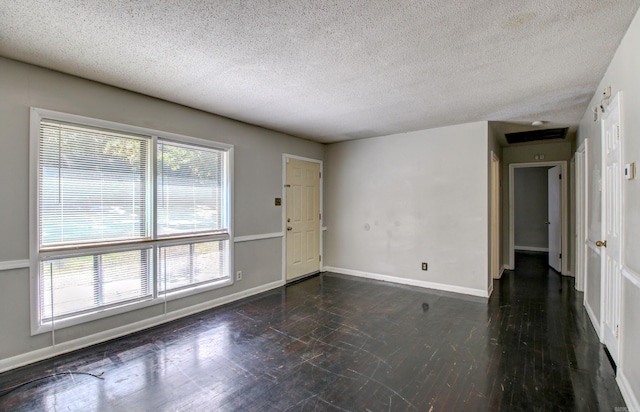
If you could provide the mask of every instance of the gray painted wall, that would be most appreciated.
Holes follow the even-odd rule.
[[[514,213],[514,241],[516,249],[520,247],[542,249],[548,249],[548,227],[545,223],[548,217],[548,167],[533,167],[531,168],[515,168],[514,173],[514,200],[515,204]]]
[[[4,144],[0,156],[0,185],[3,191],[0,201],[0,262],[29,259],[29,110],[32,106],[232,144],[235,148],[235,197],[234,210],[235,236],[242,236],[282,232],[282,208],[274,206],[274,197],[282,197],[282,154],[287,153],[317,159],[325,157],[323,145],[249,125],[171,103],[7,59],[0,58],[0,125],[0,141]],[[0,361],[30,352],[50,348],[52,337],[48,334],[30,336],[29,269],[0,270],[0,314],[0,329],[2,333],[0,348]],[[231,286],[169,302],[167,311],[171,312],[282,280],[282,242],[280,238],[235,243],[235,270],[243,270],[243,280]],[[111,329],[163,315],[163,307],[154,306],[56,331],[56,343],[69,342]]]
[[[623,233],[622,260],[626,275],[622,282],[620,341],[621,348],[618,369],[618,381],[626,384],[626,388],[636,400],[636,405],[626,405],[633,409],[640,409],[640,334],[640,248],[640,178],[622,183],[623,197],[622,209]],[[595,137],[600,135],[600,122],[594,122],[591,108],[600,103],[602,90],[607,86],[611,86],[613,95],[619,92],[623,93],[621,102],[622,112],[622,152],[623,164],[634,162],[640,165],[640,84],[640,55],[637,48],[640,43],[640,13],[637,13],[619,47],[608,69],[598,87],[579,126],[578,143],[582,143],[586,139],[593,141]],[[588,303],[597,317],[601,317],[600,308],[600,276],[598,255],[590,251],[592,261],[589,265],[586,288]],[[596,155],[588,155],[588,170],[602,170],[601,159]],[[597,182],[589,180],[592,197],[588,205],[597,207],[599,196],[597,192]],[[598,227],[589,227],[590,235],[594,239],[599,233]],[[587,145],[591,154],[595,151],[594,145]],[[591,210],[588,214],[600,212]]]
[[[389,276],[401,282],[428,282],[486,294],[488,270],[488,127],[486,122],[474,123],[328,145],[326,157],[325,202],[327,233],[326,231],[325,266],[368,274]],[[428,271],[421,271],[421,261],[429,264]]]

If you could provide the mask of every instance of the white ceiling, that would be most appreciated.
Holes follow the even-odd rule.
[[[422,0],[357,0],[343,1],[257,0],[253,1],[191,0],[0,0],[0,55],[68,73],[320,142],[349,140],[483,120],[496,121],[522,129],[522,125],[538,119],[548,122],[546,127],[571,126],[574,130],[639,6],[640,0]]]

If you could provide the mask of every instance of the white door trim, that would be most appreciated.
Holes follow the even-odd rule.
[[[500,239],[501,235],[500,220],[500,200],[501,196],[500,189],[500,159],[494,151],[491,151],[491,212],[490,210],[491,250],[489,284],[489,289],[493,290],[493,279],[500,279],[501,275],[500,268],[502,264],[501,259],[501,244]]]
[[[514,173],[516,168],[545,167],[561,166],[561,170],[564,177],[562,180],[561,189],[562,193],[561,210],[562,221],[561,230],[562,242],[561,240],[563,258],[561,264],[561,272],[564,276],[567,272],[568,248],[568,183],[567,174],[568,168],[567,161],[554,161],[550,162],[509,163],[509,240],[509,268],[515,268],[515,249],[514,241],[515,237],[514,218]]]
[[[587,159],[587,141],[585,140],[577,149],[575,155],[575,171],[574,175],[575,189],[575,248],[574,252],[575,258],[575,266],[573,270],[575,278],[575,286],[576,290],[586,293],[586,259],[587,255],[586,250],[586,221],[587,199],[586,195]]]
[[[547,208],[548,213],[547,216],[547,236],[549,253],[548,256],[548,262],[550,267],[557,271],[562,272],[562,253],[565,252],[565,259],[570,258],[562,246],[562,236],[561,232],[563,220],[561,216],[562,186],[562,168],[558,165],[547,169],[547,184],[548,182],[547,193],[548,197]],[[560,199],[560,204],[556,201]],[[568,177],[565,174],[565,179]]]
[[[320,271],[324,271],[323,243],[324,225],[323,196],[323,181],[324,177],[323,166],[323,160],[310,158],[284,153],[282,154],[282,198],[281,229],[283,234],[286,234],[286,228],[287,224],[286,219],[286,200],[286,168],[288,159],[295,159],[319,164],[320,170],[320,182],[319,209],[321,214],[319,236],[319,253],[321,257],[320,266]],[[286,273],[287,269],[286,258],[286,240],[287,236],[286,235],[282,237],[282,280],[285,284],[287,282]]]

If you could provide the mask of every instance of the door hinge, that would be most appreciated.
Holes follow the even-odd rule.
[[[322,178],[322,174],[323,173],[319,172],[319,178]]]
[[[616,325],[615,334],[616,339],[618,339],[619,335],[619,325]]]
[[[322,216],[323,215],[319,214],[319,220],[322,220]]]
[[[562,174],[559,174],[559,178],[561,181],[562,177]]]
[[[319,260],[321,263],[322,258],[321,260],[321,255],[319,255]]]
[[[559,254],[559,259],[562,259],[562,253]]]

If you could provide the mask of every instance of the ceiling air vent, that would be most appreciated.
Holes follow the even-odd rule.
[[[505,135],[506,139],[509,144],[529,142],[556,139],[565,139],[568,129],[569,128],[553,128],[555,129],[536,130],[514,133],[506,133]]]

